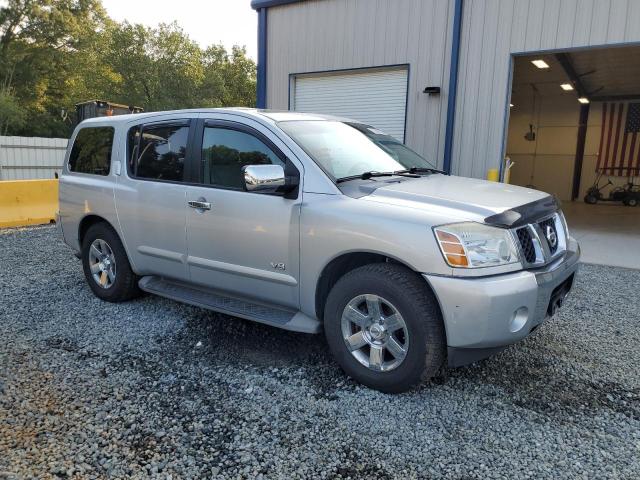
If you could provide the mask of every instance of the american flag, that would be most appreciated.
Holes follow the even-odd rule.
[[[602,118],[597,166],[596,169],[598,173],[615,176],[640,176],[640,139],[637,138],[640,132],[640,103],[623,102],[619,103],[612,103],[604,102],[602,106]]]

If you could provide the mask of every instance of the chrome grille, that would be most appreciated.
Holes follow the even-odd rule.
[[[559,212],[548,217],[515,229],[514,233],[517,238],[520,249],[521,258],[525,267],[535,267],[545,265],[562,254],[566,250],[567,236],[561,216]]]
[[[532,237],[528,227],[524,227],[517,230],[517,234],[520,245],[524,259],[529,263],[534,263],[536,259],[536,254],[534,246]]]
[[[558,234],[555,223],[555,219],[556,218],[552,217],[543,221],[538,224],[542,231],[544,240],[547,244],[552,255],[556,253],[559,243],[558,238]],[[551,242],[549,239],[550,235],[554,235],[555,241]]]

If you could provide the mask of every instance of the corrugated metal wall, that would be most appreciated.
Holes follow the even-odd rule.
[[[53,179],[56,173],[60,173],[63,163],[68,140],[60,138],[19,137],[13,136],[0,136],[0,180]]]
[[[640,0],[465,0],[464,6],[459,79],[453,154],[453,173],[466,176],[484,177],[488,168],[498,167],[503,152],[510,86],[511,54],[529,52],[632,42],[640,42]]]
[[[268,12],[267,79],[267,107],[277,109],[287,109],[289,105],[289,74],[401,64],[410,63],[406,142],[410,146],[430,159],[437,159],[441,167],[444,147],[444,128],[446,116],[446,101],[449,66],[453,3],[446,0],[310,0],[302,3],[269,8]],[[430,97],[422,92],[426,86],[441,86],[442,95]]]

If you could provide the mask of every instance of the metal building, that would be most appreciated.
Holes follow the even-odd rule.
[[[0,136],[0,181],[13,180],[54,179],[61,171],[68,140],[63,138],[20,137],[15,136]]]
[[[351,117],[367,122],[405,141],[409,146],[454,174],[484,178],[490,168],[502,168],[506,150],[515,59],[528,55],[552,55],[586,49],[640,45],[640,0],[252,0],[252,6],[259,14],[258,107],[323,112]],[[579,74],[568,81],[581,83]]]

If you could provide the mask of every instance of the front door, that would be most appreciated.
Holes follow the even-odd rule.
[[[227,292],[233,295],[276,303],[284,306],[298,308],[299,248],[299,223],[302,189],[292,198],[269,194],[251,193],[244,190],[244,181],[241,169],[244,165],[279,164],[290,172],[292,168],[301,171],[276,144],[281,142],[257,123],[250,124],[210,119],[202,119],[199,124],[194,143],[194,158],[200,157],[198,177],[201,186],[187,185],[187,201],[190,206],[187,212],[188,269],[193,282]]]
[[[138,273],[144,275],[152,274],[184,280],[189,279],[186,264],[187,245],[186,238],[186,188],[185,184],[187,148],[191,119],[162,121],[133,126],[129,131],[127,140],[128,146],[126,172],[121,172],[115,194],[118,216],[127,248]]]

